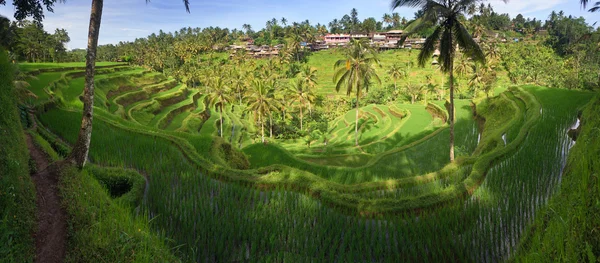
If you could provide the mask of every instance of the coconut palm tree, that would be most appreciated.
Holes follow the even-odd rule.
[[[439,42],[440,49],[440,58],[441,68],[443,72],[448,73],[450,80],[454,80],[454,58],[457,50],[457,46],[461,48],[463,53],[469,57],[475,62],[485,63],[485,56],[479,46],[475,41],[461,22],[461,18],[470,5],[483,1],[481,0],[463,0],[459,1],[435,0],[392,0],[392,8],[406,7],[415,8],[420,8],[424,15],[410,24],[408,30],[408,35],[414,34],[419,30],[432,24],[435,25],[433,33],[427,38],[418,57],[419,66],[423,67],[428,62],[435,50]],[[449,112],[450,130],[450,160],[454,162],[454,125],[455,121],[454,112],[454,81],[450,81],[450,106]]]
[[[210,93],[208,93],[206,99],[209,106],[219,109],[220,115],[220,137],[223,137],[223,116],[224,106],[235,100],[231,95],[231,89],[227,85],[225,80],[221,76],[217,76],[212,79],[209,84],[210,89]]]
[[[71,163],[76,165],[79,169],[83,168],[86,162],[89,151],[91,141],[93,117],[94,93],[94,75],[96,55],[99,34],[104,0],[92,0],[88,38],[86,61],[86,68],[85,83],[83,99],[83,111],[81,125],[76,143],[75,144],[70,155],[66,160]],[[189,0],[183,0],[187,12],[189,13]]]
[[[389,68],[388,73],[393,81],[394,81],[394,90],[397,90],[397,81],[400,79],[404,79],[407,74],[407,72],[402,69],[398,64],[394,64]]]
[[[301,70],[298,75],[299,79],[303,80],[305,83],[310,89],[315,88],[318,83],[317,78],[317,69],[313,67],[306,65]]]
[[[593,7],[587,11],[591,12],[595,12],[600,11],[600,1],[595,3],[594,7]],[[590,0],[581,0],[581,5],[584,7],[582,8],[586,8],[589,1]]]
[[[265,143],[264,130],[264,120],[267,115],[271,114],[271,112],[277,110],[277,103],[273,95],[274,91],[261,79],[257,79],[252,82],[251,88],[248,93],[245,99],[248,104],[247,110],[252,112],[256,121],[261,124],[261,134],[262,142]]]
[[[308,85],[304,79],[300,79],[290,81],[289,90],[289,94],[292,103],[297,103],[300,110],[300,130],[303,131],[303,111],[304,107],[310,107],[311,103],[315,100],[316,96]]]
[[[407,84],[403,90],[407,94],[411,97],[411,104],[414,104],[417,99],[423,92],[425,88],[425,86],[414,83],[407,83]]]
[[[373,79],[381,85],[381,81],[375,70],[374,65],[380,65],[379,60],[374,49],[370,46],[368,42],[364,40],[358,40],[352,39],[347,50],[346,59],[342,59],[337,61],[334,66],[335,72],[333,78],[334,83],[336,83],[336,91],[339,91],[344,85],[347,95],[350,95],[353,91],[356,92],[356,109],[355,132],[355,145],[358,145],[358,120],[359,102],[362,90],[364,89],[368,91],[368,89]]]
[[[246,90],[248,85],[248,76],[246,72],[242,71],[237,71],[232,75],[231,84],[233,89],[237,94],[237,98],[238,96],[240,107],[242,104],[243,94]]]

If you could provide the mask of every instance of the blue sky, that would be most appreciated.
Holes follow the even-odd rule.
[[[310,20],[311,24],[326,24],[335,18],[341,18],[344,14],[348,14],[352,8],[357,8],[360,20],[370,17],[380,20],[384,13],[391,13],[390,0],[345,0],[313,0],[291,1],[259,0],[252,1],[232,0],[219,0],[205,1],[191,0],[191,13],[186,13],[182,1],[174,0],[154,0],[146,4],[145,0],[128,0],[112,1],[105,1],[100,35],[99,44],[117,43],[121,41],[131,41],[137,38],[146,36],[161,29],[166,32],[176,31],[183,27],[202,27],[215,26],[241,29],[241,24],[248,23],[255,29],[262,29],[268,19],[285,17],[289,22]],[[47,12],[44,24],[46,30],[52,32],[57,28],[66,28],[71,38],[68,48],[85,48],[91,1],[70,0],[63,4],[56,4],[54,13]],[[513,17],[520,13],[527,17],[545,20],[552,10],[563,10],[567,15],[584,16],[590,25],[600,20],[600,13],[588,13],[581,9],[578,0],[511,0],[506,4],[499,0],[489,0],[498,13],[508,13]],[[8,6],[0,6],[0,15],[12,18],[14,9],[8,0]],[[415,9],[401,8],[393,11],[412,19]]]

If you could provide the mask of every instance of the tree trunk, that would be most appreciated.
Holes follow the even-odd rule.
[[[440,100],[443,100],[443,96],[445,95],[444,92],[445,94],[444,81],[444,74],[442,73],[441,89],[440,98]]]
[[[221,103],[220,116],[220,137],[223,138],[223,106]]]
[[[273,127],[272,118],[272,114],[269,115],[270,121],[270,136],[268,137],[272,138],[273,136]]]
[[[301,131],[303,131],[303,110],[301,105],[300,110],[300,123]]]
[[[358,146],[358,127],[359,109],[359,93],[357,90],[356,112],[355,127],[355,145]]]
[[[415,100],[415,95],[411,95],[411,104],[414,104]]]
[[[450,162],[454,162],[455,157],[454,152],[454,125],[455,121],[454,112],[454,91],[453,70],[453,59],[451,58],[452,61],[450,65],[451,65],[450,70],[450,108],[449,112],[450,126]]]
[[[261,133],[262,143],[266,142],[265,141],[264,134],[264,124],[261,117],[263,116],[261,115],[259,115],[259,121],[261,124]]]
[[[94,76],[96,53],[103,6],[103,0],[92,0],[88,39],[86,62],[86,69],[85,84],[83,100],[84,105],[81,126],[79,133],[78,138],[68,159],[68,161],[76,165],[79,169],[83,168],[86,162],[90,146],[92,131],[93,114],[94,92]]]

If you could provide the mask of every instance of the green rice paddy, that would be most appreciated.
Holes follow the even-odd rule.
[[[315,142],[310,148],[301,140],[271,140],[268,144],[254,143],[253,137],[256,132],[250,114],[242,114],[244,106],[227,106],[224,111],[223,139],[219,139],[218,112],[204,104],[204,89],[191,88],[159,74],[133,67],[106,68],[97,73],[93,134],[89,158],[96,165],[136,169],[149,177],[142,208],[152,219],[152,228],[178,245],[178,256],[187,261],[203,262],[260,261],[289,262],[440,262],[445,261],[494,262],[508,260],[514,255],[527,228],[559,188],[568,154],[573,142],[567,133],[576,121],[578,113],[592,98],[592,93],[530,86],[512,87],[494,97],[474,103],[468,100],[456,100],[456,162],[449,163],[448,125],[423,104],[411,104],[367,105],[359,109],[359,148],[353,145],[355,109],[328,124],[329,142]],[[32,91],[38,95],[38,106],[54,100],[56,105],[37,112],[39,120],[52,134],[38,138],[49,142],[47,147],[57,147],[51,142],[59,140],[71,145],[75,142],[81,117],[83,76],[63,73],[78,71],[65,64],[65,71],[40,73],[37,80],[31,80]],[[333,72],[331,65],[341,56],[334,51],[322,51],[312,55],[308,63],[319,70],[319,94],[336,94],[331,80]],[[381,54],[383,64],[413,61],[417,53],[391,52]],[[416,74],[435,74],[435,68],[415,69]],[[445,112],[444,101],[428,101],[436,107]]]

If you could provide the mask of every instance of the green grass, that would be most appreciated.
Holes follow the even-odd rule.
[[[284,255],[296,255],[301,258],[315,258],[319,261],[330,261],[338,257],[351,261],[369,259],[373,261],[415,261],[424,257],[436,262],[449,257],[479,262],[484,254],[495,260],[502,260],[512,245],[495,245],[505,226],[495,222],[492,228],[480,228],[480,220],[491,220],[490,213],[498,214],[506,224],[526,225],[527,217],[518,218],[518,212],[531,207],[531,203],[516,201],[541,198],[517,194],[521,188],[532,189],[543,182],[552,182],[556,173],[540,176],[536,169],[560,162],[560,154],[541,158],[511,158],[526,163],[497,164],[492,169],[492,182],[482,185],[471,200],[456,199],[437,209],[434,215],[421,215],[417,221],[411,212],[385,218],[386,222],[371,228],[372,219],[349,217],[316,202],[312,197],[278,189],[264,192],[233,184],[225,184],[202,175],[177,147],[164,138],[140,134],[105,122],[101,113],[94,124],[95,135],[92,139],[91,158],[99,163],[130,167],[143,170],[151,177],[148,207],[156,215],[155,220],[160,229],[180,244],[187,244],[183,257],[195,261],[211,259],[218,261],[244,260],[247,251],[250,259],[270,258],[283,260]],[[530,155],[540,144],[552,150],[563,134],[560,127],[572,120],[571,112],[585,101],[587,94],[562,94],[558,96],[573,98],[573,103],[562,105],[547,104],[544,89],[532,90],[533,94],[540,97],[545,112],[552,108],[557,112],[567,112],[558,119],[547,118],[547,123],[537,122],[537,126],[526,125],[522,127],[535,127],[531,136],[521,138],[526,142],[519,152]],[[42,115],[42,120],[67,140],[74,141],[77,129],[67,128],[80,120],[77,113],[55,110]],[[448,180],[412,188],[403,188],[405,192],[423,195],[430,191],[442,195],[461,184],[463,173],[448,176]],[[392,199],[381,198],[368,191],[361,191],[361,195],[369,196],[363,205],[384,205]],[[282,177],[299,175],[293,170],[282,169]],[[323,188],[320,198],[324,201],[332,192]],[[413,196],[404,192],[385,193],[390,196]],[[210,144],[196,148],[197,152],[209,151]],[[514,200],[517,206],[504,206],[504,200]],[[512,240],[517,240],[521,232],[515,231],[510,234]],[[524,179],[520,174],[529,174],[526,186],[519,182]],[[350,195],[343,195],[341,201],[354,202]],[[497,135],[504,130],[500,129],[488,131]],[[542,191],[530,191],[526,194],[542,194]],[[497,210],[497,207],[507,207],[512,210]],[[271,174],[272,180],[277,180],[276,174]],[[320,223],[310,225],[316,218]],[[409,199],[404,201],[410,203],[417,200]],[[357,237],[349,240],[343,236]],[[455,233],[462,233],[458,240]],[[531,111],[540,109],[531,106]],[[297,180],[298,186],[304,181]],[[509,215],[499,214],[509,211]],[[386,240],[387,232],[391,237]],[[498,175],[515,175],[510,177]]]
[[[600,164],[598,156],[600,144],[600,119],[597,114],[600,110],[600,97],[596,97],[588,107],[583,111],[581,132],[570,154],[558,193],[551,199],[547,207],[541,210],[533,223],[527,229],[518,254],[513,257],[514,261],[523,262],[546,262],[550,261],[571,262],[596,262],[600,256],[600,237],[597,233],[600,225],[600,186],[598,175]],[[552,100],[561,101],[559,96],[552,96]]]
[[[151,229],[147,218],[142,215],[134,216],[135,203],[140,203],[143,194],[144,180],[140,174],[120,169],[108,169],[91,166],[80,172],[73,168],[68,168],[61,174],[60,189],[64,205],[69,217],[68,226],[68,249],[66,255],[65,262],[174,262],[179,261],[164,243],[164,237],[160,237]],[[125,180],[134,177],[139,183],[135,184],[129,194],[116,199],[112,198],[110,193],[105,185],[112,181]]]
[[[22,129],[11,80],[13,70],[7,59],[6,52],[0,48],[0,259],[4,262],[32,262],[35,250],[32,234],[35,230],[35,189],[30,177],[29,156],[25,139]]]
[[[85,62],[68,62],[66,63],[19,63],[19,67],[24,71],[32,71],[42,69],[57,69],[74,67],[79,68],[85,68]],[[96,62],[96,67],[109,66],[122,65],[126,65],[126,63],[112,62]]]
[[[511,88],[497,97],[477,102],[477,114],[487,120],[479,132],[468,100],[457,100],[456,150],[459,157],[455,163],[449,164],[448,127],[433,118],[422,104],[367,105],[359,122],[365,154],[353,147],[354,111],[349,112],[332,123],[331,132],[336,135],[328,150],[321,152],[308,148],[298,141],[251,145],[244,148],[248,160],[226,141],[249,143],[250,127],[250,117],[239,114],[238,108],[225,110],[223,139],[216,138],[218,114],[215,110],[204,124],[198,117],[205,110],[200,99],[189,114],[177,114],[164,128],[148,124],[157,116],[167,116],[180,105],[170,104],[163,108],[160,102],[178,96],[179,86],[131,104],[128,111],[139,124],[112,114],[110,108],[97,107],[95,114],[90,159],[100,165],[132,168],[150,177],[147,199],[139,208],[152,218],[153,229],[174,240],[174,245],[181,245],[179,257],[186,261],[254,261],[377,262],[446,261],[450,258],[460,261],[504,261],[518,249],[521,237],[560,186],[562,169],[566,162],[569,141],[566,132],[578,110],[590,99],[590,93],[533,87]],[[74,143],[81,114],[77,107],[50,110],[40,115],[42,122],[67,142]],[[380,54],[385,64],[411,59],[418,52],[393,51]],[[309,60],[324,70],[336,57],[324,52],[315,53]],[[545,248],[564,235],[566,228],[543,242]],[[537,249],[524,259],[534,261],[539,247],[535,241],[526,243]],[[106,180],[106,176],[97,176],[106,185],[119,185],[122,179]],[[402,120],[391,116],[404,108],[409,114]],[[577,244],[589,243],[593,250],[597,241],[592,236]],[[328,82],[322,82],[319,92],[329,93]],[[551,257],[556,258],[567,253],[559,247]],[[105,78],[113,80],[117,73],[107,72]],[[419,81],[420,74],[411,77],[409,81]],[[433,101],[439,108],[444,108],[442,101]],[[583,256],[569,258],[580,262]],[[505,133],[508,139],[506,146],[502,138]],[[596,222],[590,215],[590,226]],[[427,68],[414,71],[427,73]],[[478,132],[483,135],[477,143]],[[133,201],[114,201],[119,204]]]
[[[63,72],[50,72],[48,73],[44,73],[37,75],[34,80],[33,78],[27,82],[31,85],[30,90],[38,97],[37,100],[45,100],[50,97],[44,89],[52,82],[57,80],[61,78]]]

